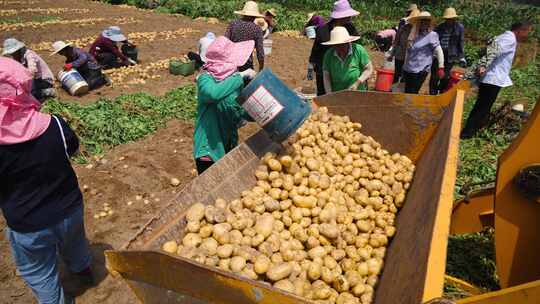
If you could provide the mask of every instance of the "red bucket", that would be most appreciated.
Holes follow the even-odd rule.
[[[394,71],[393,70],[381,69],[377,69],[377,77],[375,86],[375,90],[377,91],[390,92],[392,89],[393,79],[394,75]]]
[[[445,90],[443,91],[445,92],[449,90],[462,80],[464,74],[462,71],[452,70],[450,73],[450,78],[447,86]]]

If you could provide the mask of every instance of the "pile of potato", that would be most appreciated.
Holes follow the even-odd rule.
[[[0,24],[0,31],[10,31],[28,27],[33,28],[41,28],[45,27],[49,25],[74,25],[78,26],[93,25],[99,22],[102,22],[106,20],[105,18],[87,18],[85,19],[61,20],[33,21],[17,23],[6,23]],[[131,23],[138,23],[142,21],[138,20],[131,17],[130,18],[120,17],[113,20],[113,24],[121,25]]]
[[[26,8],[17,10],[12,9],[0,10],[0,16],[10,16],[25,13],[37,13],[49,15],[56,14],[62,14],[71,12],[72,13],[87,13],[91,10],[87,9],[71,8],[50,8],[44,9],[46,8]]]
[[[282,31],[276,32],[277,35],[280,35],[285,37],[294,38],[306,38],[305,36],[301,34],[301,32],[293,30],[286,30]]]
[[[161,76],[156,74],[157,72],[168,69],[170,59],[171,60],[177,60],[177,57],[172,57],[172,58],[161,60],[144,65],[126,66],[115,69],[108,70],[104,71],[110,78],[114,86],[122,85],[145,84],[147,80],[160,78]],[[131,80],[126,80],[129,78]]]
[[[285,155],[266,154],[256,171],[257,185],[250,190],[243,191],[240,198],[228,202],[218,198],[214,205],[193,204],[187,212],[186,233],[179,245],[174,239],[162,245],[164,251],[255,280],[263,281],[275,287],[319,303],[364,304],[372,303],[376,285],[383,266],[387,246],[396,232],[395,222],[398,211],[403,204],[416,168],[411,160],[399,154],[391,154],[372,138],[361,133],[361,125],[350,121],[349,117],[330,114],[326,108],[318,108],[285,145]]]

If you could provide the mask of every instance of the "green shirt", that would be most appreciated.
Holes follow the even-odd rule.
[[[197,83],[198,93],[197,116],[194,135],[193,154],[195,159],[205,156],[210,156],[215,163],[238,144],[238,129],[243,119],[251,120],[247,113],[236,101],[237,96],[239,95],[244,86],[242,77],[237,73],[219,82],[207,73],[203,73],[198,78]]]
[[[323,60],[323,71],[326,71],[330,74],[332,90],[334,92],[348,89],[350,87],[359,79],[360,75],[364,72],[365,68],[369,62],[369,56],[366,50],[360,45],[353,42],[347,56],[344,61],[340,58],[334,49],[329,49],[326,53]],[[358,90],[366,90],[368,86],[364,83],[359,86]]]

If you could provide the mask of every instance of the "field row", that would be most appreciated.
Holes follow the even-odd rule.
[[[42,8],[27,8],[25,9],[6,9],[0,10],[0,16],[13,16],[18,14],[29,13],[37,13],[49,15],[55,14],[74,13],[87,13],[91,11],[88,9],[84,9],[62,8],[50,8],[46,9]]]
[[[108,20],[105,18],[84,18],[86,19],[62,20],[48,20],[40,22],[31,21],[29,22],[16,23],[8,24],[10,23],[0,24],[0,31],[11,31],[24,28],[44,28],[50,25],[74,25],[79,26],[94,25],[97,23],[102,22]],[[112,20],[112,23],[119,25],[125,24],[140,23],[141,21],[131,17],[128,18],[123,17]]]
[[[127,35],[130,42],[134,44],[138,44],[155,41],[156,40],[167,40],[181,38],[186,38],[188,33],[195,33],[200,31],[189,28],[181,28],[177,30],[162,31],[158,32],[138,32],[130,33]],[[96,39],[96,35],[70,40],[65,41],[75,46],[84,47],[92,43]],[[30,49],[37,51],[50,51],[53,41],[46,41],[44,42],[37,43],[29,45]]]
[[[110,78],[114,86],[122,86],[127,87],[128,85],[145,84],[147,80],[159,79],[162,76],[155,74],[168,69],[170,61],[180,59],[177,57],[172,57],[166,59],[160,60],[146,64],[137,65],[133,66],[127,66],[105,71],[105,72]]]

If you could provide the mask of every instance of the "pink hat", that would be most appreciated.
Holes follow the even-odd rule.
[[[31,94],[32,80],[32,74],[19,63],[11,59],[4,57],[0,57],[0,145],[10,145],[25,142],[37,138],[45,132],[49,125],[51,117],[50,115],[39,112],[41,105]]]
[[[221,81],[237,71],[237,68],[244,65],[252,54],[254,49],[255,42],[252,40],[235,43],[223,36],[220,36],[209,45],[206,55],[206,63],[203,67],[203,70],[205,70],[217,80]]]
[[[340,19],[349,17],[358,16],[360,13],[352,8],[348,0],[339,0],[334,3],[334,5],[333,10],[331,14],[331,18],[334,19]]]

